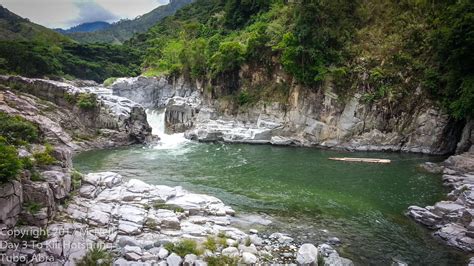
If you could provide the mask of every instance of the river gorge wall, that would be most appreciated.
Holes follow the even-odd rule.
[[[458,147],[469,147],[470,140],[465,138],[464,144],[459,144],[465,123],[453,120],[433,103],[419,95],[413,95],[413,101],[395,115],[389,112],[387,107],[365,103],[360,94],[355,94],[349,100],[341,101],[338,96],[330,87],[324,90],[313,91],[296,85],[290,86],[287,98],[276,100],[260,100],[250,104],[238,105],[227,97],[214,97],[212,91],[205,84],[185,82],[183,78],[172,79],[139,77],[118,79],[112,86],[113,94],[129,98],[149,108],[166,108],[166,127],[171,132],[184,132],[188,138],[200,141],[217,141],[282,145],[315,146],[363,151],[397,151],[433,154],[452,154]],[[466,126],[472,129],[472,122]]]

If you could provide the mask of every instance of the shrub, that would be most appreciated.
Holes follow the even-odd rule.
[[[35,214],[39,212],[41,210],[42,206],[42,205],[36,202],[30,201],[28,201],[24,203],[24,207],[27,212],[31,214]]]
[[[23,169],[32,170],[34,168],[34,164],[33,159],[32,161],[30,157],[22,157],[24,158],[20,158]]]
[[[196,241],[189,239],[184,239],[179,242],[175,244],[171,243],[169,243],[165,244],[165,248],[171,252],[173,252],[182,257],[183,257],[188,254],[192,254],[199,255],[203,252],[197,249],[197,245]]]
[[[233,266],[238,264],[239,257],[231,257],[222,255],[218,255],[216,256],[209,256],[204,259],[208,262],[208,266],[222,266],[224,265],[229,266]]]
[[[227,246],[227,238],[225,237],[221,238],[220,237],[218,241],[220,246],[225,247]]]
[[[0,112],[0,135],[4,137],[9,144],[16,145],[21,145],[26,143],[30,143],[34,142],[38,140],[38,130],[36,126],[32,123],[19,116],[9,116],[8,114]]]
[[[162,209],[171,210],[175,212],[181,213],[185,211],[184,210],[182,207],[175,205],[171,204],[167,204],[164,202],[158,201],[153,203],[153,208],[156,209]]]
[[[96,246],[89,250],[84,257],[79,260],[75,260],[77,266],[88,266],[107,265],[112,265],[113,261],[113,257],[112,254],[103,248],[99,246]]]
[[[71,174],[72,184],[73,191],[74,190],[76,190],[80,188],[81,187],[82,179],[83,178],[82,174],[77,171],[73,170]]]
[[[238,96],[237,100],[239,105],[241,106],[250,103],[252,101],[252,97],[248,92],[244,91],[242,91]]]
[[[77,106],[81,108],[82,109],[92,109],[96,107],[97,105],[97,99],[95,95],[94,94],[84,93],[80,93],[77,97]]]
[[[53,150],[52,146],[48,144],[46,144],[45,147],[45,151],[43,152],[37,152],[33,154],[33,156],[36,162],[36,165],[40,166],[44,166],[49,165],[56,163],[56,159],[51,155]]]
[[[250,246],[252,243],[250,238],[248,236],[245,240],[244,246],[245,245],[246,246]]]
[[[17,150],[14,146],[3,144],[5,143],[0,143],[0,183],[5,183],[16,178],[20,172],[22,168],[21,160],[19,159]]]
[[[146,223],[146,227],[147,225],[149,229],[150,227],[150,229],[155,230],[159,229],[158,225],[155,220],[149,219],[147,219],[145,225]]]
[[[38,171],[33,171],[31,172],[31,176],[30,180],[34,182],[40,182],[45,180],[39,173]]]
[[[118,78],[114,77],[111,77],[107,79],[103,82],[103,86],[108,87],[112,85]]]
[[[215,252],[217,249],[217,245],[216,241],[214,237],[208,236],[206,240],[206,241],[203,242],[203,246],[204,248],[213,252]]]
[[[238,42],[222,42],[219,47],[219,51],[211,58],[212,64],[213,69],[215,74],[228,72],[237,70],[245,60],[245,46]]]
[[[70,104],[75,104],[76,102],[76,98],[74,94],[66,93],[64,95],[64,99]]]

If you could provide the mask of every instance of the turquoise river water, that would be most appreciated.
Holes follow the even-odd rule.
[[[299,242],[323,243],[328,237],[336,236],[343,242],[337,249],[341,254],[353,260],[358,265],[390,265],[393,261],[400,260],[413,265],[466,265],[466,259],[463,255],[435,240],[426,229],[406,217],[404,213],[409,205],[426,206],[444,198],[447,191],[442,187],[440,175],[430,174],[417,170],[417,165],[426,161],[438,161],[443,159],[411,154],[385,153],[352,153],[311,148],[280,147],[265,145],[223,144],[208,144],[186,141],[179,135],[164,135],[162,143],[154,147],[134,146],[125,148],[84,152],[74,158],[75,168],[84,173],[96,171],[112,171],[120,173],[126,178],[136,178],[152,184],[179,185],[193,192],[204,193],[218,197],[237,211],[238,216],[263,216],[273,221],[272,225],[258,229],[290,233]],[[391,164],[369,164],[332,161],[327,159],[334,156],[387,158],[392,160]]]

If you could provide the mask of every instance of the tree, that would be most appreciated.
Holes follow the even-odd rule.
[[[222,73],[234,71],[238,69],[245,60],[245,46],[238,42],[233,41],[229,42],[224,42],[220,44],[219,50],[211,59],[213,63],[212,66],[214,73]]]

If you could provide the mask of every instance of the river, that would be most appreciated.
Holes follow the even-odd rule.
[[[349,258],[359,265],[389,265],[397,259],[413,265],[452,265],[465,264],[466,258],[461,254],[435,240],[426,229],[406,217],[404,213],[409,205],[427,206],[445,198],[446,191],[442,184],[440,175],[419,171],[416,166],[424,161],[438,161],[444,158],[412,154],[348,152],[296,147],[280,147],[264,145],[225,144],[221,143],[205,144],[186,140],[182,134],[165,135],[163,113],[148,110],[149,121],[154,133],[161,137],[160,143],[152,146],[137,146],[115,149],[84,152],[74,158],[75,168],[82,172],[111,171],[118,172],[126,178],[136,178],[149,183],[183,187],[191,191],[216,196],[235,209],[240,217],[263,217],[274,222],[270,226],[258,226],[261,231],[288,232],[299,242],[323,243],[330,237],[337,237],[343,242],[337,249],[341,255]],[[341,162],[327,160],[332,156],[385,158],[393,160],[391,164],[370,164]]]

